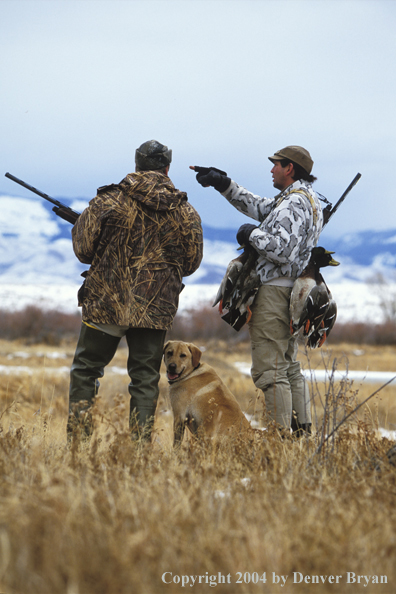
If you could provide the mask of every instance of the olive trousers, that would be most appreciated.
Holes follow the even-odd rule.
[[[147,428],[152,426],[159,392],[160,367],[162,359],[166,330],[161,330],[138,328],[127,328],[124,333],[128,347],[127,369],[130,379],[129,387],[130,399],[130,412],[129,421],[131,429],[135,429],[135,423],[139,432],[147,432]],[[122,336],[114,336],[82,323],[81,329],[70,373],[69,410],[68,432],[73,431],[73,422],[84,416],[80,413],[91,407],[98,392],[99,386],[99,379],[103,377],[105,368],[113,359]],[[84,432],[88,435],[93,431],[89,422],[84,424]]]
[[[264,394],[267,413],[270,419],[287,428],[296,427],[295,421],[292,425],[292,412],[294,410],[298,426],[311,424],[311,417],[309,391],[307,383],[301,372],[300,363],[296,361],[297,353],[297,339],[291,335],[289,311],[291,288],[271,285],[262,285],[259,289],[254,302],[251,307],[252,315],[249,325],[251,343],[252,361],[251,375],[256,387],[262,390]]]

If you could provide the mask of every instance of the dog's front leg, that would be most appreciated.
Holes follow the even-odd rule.
[[[179,418],[175,418],[174,423],[174,446],[180,446],[182,442],[184,434],[185,426],[185,421]]]

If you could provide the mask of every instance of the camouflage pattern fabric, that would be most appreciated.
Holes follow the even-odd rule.
[[[300,180],[295,182],[274,198],[263,198],[251,193],[233,181],[223,194],[228,201],[241,212],[260,223],[258,228],[252,231],[249,242],[258,253],[256,269],[261,283],[272,281],[274,285],[279,279],[286,280],[290,279],[290,285],[301,273],[309,262],[312,249],[316,246],[323,224],[323,216],[320,202],[310,183]]]
[[[203,242],[201,220],[195,209],[188,202],[186,193],[177,190],[167,176],[157,171],[145,171],[128,174],[119,184],[99,188],[97,195],[79,217],[72,230],[73,250],[80,261],[91,265],[79,294],[79,305],[82,305],[83,320],[99,323],[165,330],[170,328],[177,309],[183,276],[191,275],[199,266],[202,260]]]

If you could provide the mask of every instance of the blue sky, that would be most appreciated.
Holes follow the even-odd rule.
[[[196,182],[189,164],[212,165],[225,170],[233,179],[259,195],[274,196],[268,155],[288,144],[300,144],[310,151],[315,163],[313,173],[319,178],[314,187],[335,202],[358,171],[363,177],[329,225],[328,234],[339,235],[359,230],[396,228],[396,203],[393,180],[396,127],[395,107],[396,87],[396,2],[390,0],[4,0],[0,1],[0,81],[0,194],[30,195],[3,176],[6,170],[55,197],[92,198],[99,186],[119,181],[134,168],[134,148],[153,137],[174,150],[170,175],[175,185],[186,192],[206,224],[236,228],[247,220],[212,189],[203,189]]]

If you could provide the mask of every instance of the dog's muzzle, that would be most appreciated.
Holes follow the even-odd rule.
[[[184,369],[181,370],[180,373],[176,373],[176,365],[171,364],[167,369],[167,373],[168,383],[172,383],[178,380],[182,374]]]

